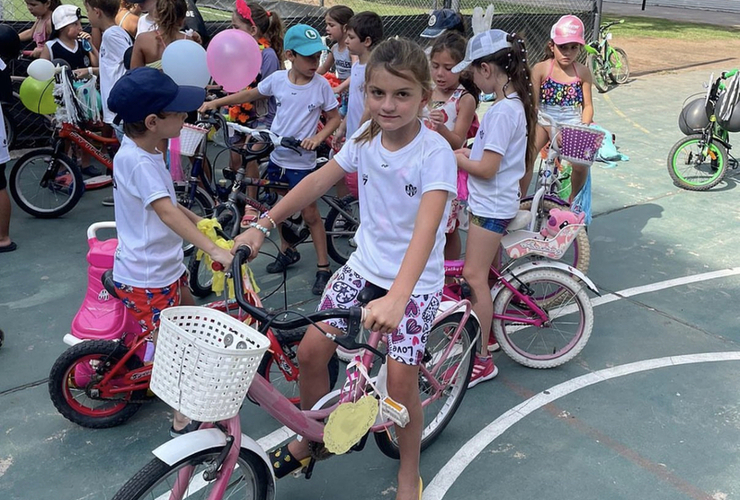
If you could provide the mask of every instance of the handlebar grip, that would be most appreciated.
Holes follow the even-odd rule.
[[[217,262],[212,262],[212,263],[211,267],[213,271],[222,271],[224,270],[224,266],[221,263]]]
[[[722,74],[722,78],[727,79],[725,78],[730,78],[734,76],[738,73],[738,69],[733,69],[732,71],[726,72]]]
[[[281,141],[281,145],[290,149],[296,152],[300,155],[304,154],[300,151],[301,145],[301,141],[292,137],[283,137]]]

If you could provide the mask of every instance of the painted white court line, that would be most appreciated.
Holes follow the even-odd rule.
[[[461,447],[448,463],[440,470],[429,485],[424,489],[423,500],[441,500],[469,464],[489,445],[498,437],[529,414],[558,399],[585,387],[614,378],[654,369],[687,364],[726,361],[740,361],[740,351],[696,354],[659,358],[631,363],[601,370],[572,379],[539,393],[506,412],[487,426]]]

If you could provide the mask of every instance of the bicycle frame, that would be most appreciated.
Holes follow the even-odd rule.
[[[613,25],[622,23],[625,21],[621,20],[620,21],[608,23],[600,27],[599,31],[598,40],[585,45],[584,49],[588,54],[600,57],[601,58],[607,73],[611,67],[610,56],[614,54],[617,54],[617,61],[616,68],[621,68],[622,65],[621,60],[615,50],[609,43],[611,39],[611,33],[607,31]]]
[[[118,146],[119,142],[115,137],[107,138],[83,129],[76,125],[68,122],[63,122],[57,134],[58,139],[69,140],[91,155],[112,172],[113,164],[111,156],[107,153],[97,148],[89,142],[89,139],[110,146]],[[62,145],[58,144],[55,148],[55,152]]]

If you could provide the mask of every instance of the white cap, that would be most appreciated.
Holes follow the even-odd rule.
[[[64,4],[66,5],[61,5],[54,10],[52,14],[52,22],[54,30],[59,30],[81,19],[81,9],[75,5]]]
[[[493,54],[503,49],[512,47],[511,43],[507,41],[508,33],[498,29],[492,29],[476,35],[469,40],[466,49],[465,59],[451,69],[452,73],[459,73],[465,70],[473,61]]]

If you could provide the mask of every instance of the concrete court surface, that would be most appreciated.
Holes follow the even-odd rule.
[[[498,353],[499,377],[472,390],[444,434],[421,457],[426,499],[624,499],[628,498],[721,500],[740,498],[740,362],[740,335],[736,303],[740,290],[740,233],[736,230],[740,217],[740,192],[734,177],[707,193],[684,192],[672,185],[665,166],[668,150],[681,136],[675,121],[685,96],[701,91],[709,69],[647,76],[595,96],[596,120],[616,135],[622,151],[631,158],[612,169],[592,167],[595,219],[589,230],[592,258],[589,274],[604,295],[595,299],[595,328],[588,346],[573,362],[545,372],[524,368]],[[121,485],[153,457],[149,451],[166,440],[171,411],[160,402],[146,406],[123,426],[104,430],[84,429],[59,416],[49,399],[45,379],[53,362],[65,350],[62,341],[85,290],[85,230],[92,221],[112,219],[112,210],[99,205],[106,192],[86,192],[79,206],[59,220],[37,220],[15,209],[11,229],[20,250],[0,256],[0,326],[7,334],[0,358],[0,499],[110,499]],[[393,499],[397,464],[380,453],[370,439],[365,451],[318,464],[312,481],[289,478],[278,483],[278,500],[341,499]],[[303,259],[289,275],[289,302],[309,310],[317,303],[308,293],[316,266],[308,246],[302,246]],[[244,431],[266,446],[277,444],[274,433],[281,426],[253,405],[246,404],[241,413]],[[263,261],[254,267],[260,282],[267,289],[274,279],[263,276]]]

